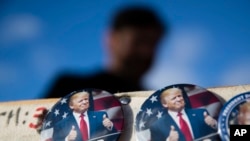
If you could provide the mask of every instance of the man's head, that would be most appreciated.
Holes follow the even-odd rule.
[[[85,91],[81,91],[83,92],[79,92],[71,96],[69,101],[69,105],[70,109],[71,109],[75,112],[78,113],[82,113],[88,110],[89,106],[89,93]]]
[[[135,73],[142,74],[149,69],[154,59],[156,50],[160,40],[166,29],[161,20],[154,11],[150,8],[139,6],[135,6],[133,7],[129,7],[121,9],[115,14],[111,23],[110,32],[108,40],[108,47],[112,62],[125,66]]]
[[[237,119],[238,117],[238,124],[243,125],[250,125],[250,102],[245,102],[247,103],[242,104],[239,109],[239,113]]]
[[[169,88],[171,89],[167,89],[162,92],[161,97],[160,95],[162,105],[169,110],[177,112],[181,111],[185,106],[185,102],[183,97],[182,92],[180,89],[176,88]]]

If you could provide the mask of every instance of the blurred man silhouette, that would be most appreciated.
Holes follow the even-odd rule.
[[[82,76],[69,74],[63,74],[58,77],[45,97],[52,98],[61,97],[71,92],[79,89],[88,88],[93,88],[102,89],[112,93],[145,90],[141,84],[141,80],[143,76],[150,68],[155,57],[155,53],[158,45],[163,35],[166,31],[166,27],[161,20],[157,15],[151,8],[143,6],[132,6],[122,8],[116,13],[111,21],[109,31],[107,38],[107,44],[106,48],[109,54],[110,58],[106,67],[106,68],[94,74]]]

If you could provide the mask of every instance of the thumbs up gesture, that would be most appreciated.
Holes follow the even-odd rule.
[[[217,124],[217,121],[209,115],[208,114],[206,111],[202,114],[204,115],[204,119],[207,125],[211,126],[212,128],[216,128]]]
[[[110,130],[112,129],[113,125],[112,121],[108,118],[107,119],[107,115],[105,113],[103,116],[103,121],[102,122],[104,127],[105,127]]]
[[[75,127],[73,124],[72,127],[67,137],[66,138],[67,141],[75,141],[77,134],[76,129],[75,131]]]
[[[179,137],[179,135],[177,131],[176,131],[174,126],[172,124],[171,126],[170,129],[171,127],[169,134],[169,135],[166,141],[168,140],[169,141],[178,141]]]

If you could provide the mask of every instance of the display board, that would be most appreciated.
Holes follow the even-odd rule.
[[[52,112],[48,110],[57,102],[58,102],[59,98],[54,99],[40,99],[32,100],[20,101],[0,102],[0,126],[1,130],[0,135],[0,140],[3,141],[7,140],[10,141],[36,141],[41,140],[40,133],[43,122],[43,119],[46,112]],[[136,139],[135,133],[134,126],[135,117],[140,108],[142,104],[151,94],[156,91],[135,91],[137,92],[116,93],[115,96],[123,101],[122,109],[124,113],[124,125],[123,132],[120,137],[119,141],[135,141]],[[217,95],[221,98],[227,101],[232,97],[238,94],[250,91],[250,85],[239,85],[237,86],[231,86],[219,87],[207,88],[207,90],[212,92]]]

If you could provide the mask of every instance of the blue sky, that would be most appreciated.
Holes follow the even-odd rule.
[[[42,94],[50,84],[55,76],[63,70],[69,70],[78,73],[88,73],[94,71],[102,66],[107,58],[105,51],[104,38],[109,17],[119,6],[133,3],[133,1],[109,0],[111,1],[84,1],[80,0],[70,1],[39,1],[27,0],[21,1],[15,0],[5,1],[0,2],[0,101],[4,101],[23,100],[41,98]],[[183,0],[162,0],[156,1],[150,0],[146,2],[141,0],[135,2],[153,6],[163,19],[169,22],[171,31],[169,36],[165,37],[160,46],[155,64],[145,77],[143,81],[144,85],[152,90],[156,90],[168,85],[179,83],[189,83],[198,85],[204,88],[235,85],[250,84],[250,78],[248,73],[250,72],[250,27],[250,2],[246,0],[237,1],[231,0],[227,1],[219,0],[206,0],[202,1],[198,0],[189,1]]]

